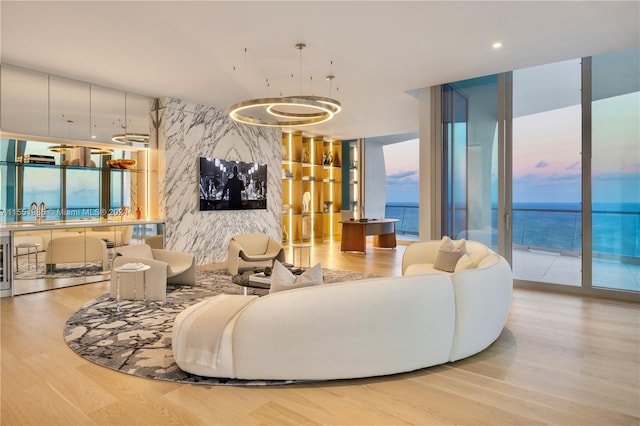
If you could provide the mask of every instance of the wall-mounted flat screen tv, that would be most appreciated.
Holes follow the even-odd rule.
[[[199,198],[201,211],[217,210],[267,209],[267,165],[263,164],[212,158],[200,157],[199,162]]]

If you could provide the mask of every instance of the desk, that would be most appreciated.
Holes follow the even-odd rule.
[[[396,240],[395,225],[398,219],[378,219],[364,222],[358,221],[342,221],[342,230],[341,251],[356,251],[366,253],[366,237],[372,235],[374,236],[373,246],[379,248],[396,248]]]

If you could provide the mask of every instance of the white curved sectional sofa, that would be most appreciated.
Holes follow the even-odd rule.
[[[512,292],[512,274],[506,260],[487,249],[475,268],[450,274],[434,271],[423,273],[418,266],[413,267],[415,274],[322,285],[278,292],[261,297],[253,296],[219,295],[185,309],[175,318],[172,344],[175,361],[182,370],[199,375],[225,378],[291,380],[328,380],[386,375],[410,371],[461,359],[486,349],[500,334],[506,321]],[[428,265],[433,263],[432,248],[437,252],[440,241],[413,244],[406,250],[403,271],[411,265]]]

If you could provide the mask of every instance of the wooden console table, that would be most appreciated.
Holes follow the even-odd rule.
[[[373,246],[379,248],[396,248],[396,238],[395,225],[398,219],[376,219],[378,220],[358,221],[342,221],[342,230],[341,251],[356,251],[366,253],[366,236],[374,236]]]

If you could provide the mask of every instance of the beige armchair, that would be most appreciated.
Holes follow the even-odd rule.
[[[105,242],[97,238],[81,236],[73,236],[66,238],[58,238],[49,240],[47,245],[45,257],[46,271],[55,271],[56,264],[63,263],[76,263],[101,262],[103,271],[108,271],[108,252]]]
[[[133,299],[134,292],[137,300],[143,299],[143,285],[146,280],[146,292],[147,300],[155,300],[164,301],[166,297],[166,283],[178,284],[195,285],[196,281],[196,271],[195,258],[192,254],[175,251],[159,249],[152,249],[149,245],[143,244],[122,246],[117,249],[118,256],[114,258],[112,266],[114,269],[128,263],[141,263],[149,265],[151,269],[147,271],[145,280],[137,277],[133,274],[120,274],[120,298],[125,299]],[[117,297],[117,274],[112,271],[111,278],[110,297]]]
[[[264,234],[242,234],[233,237],[230,242],[228,251],[227,268],[230,274],[235,275],[239,273],[239,267],[244,266],[272,266],[275,259],[283,263],[285,262],[285,252],[281,243]]]

